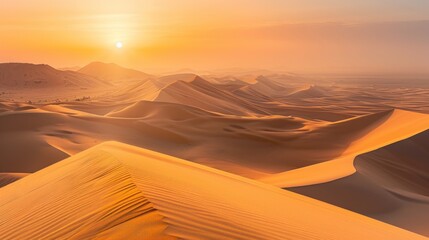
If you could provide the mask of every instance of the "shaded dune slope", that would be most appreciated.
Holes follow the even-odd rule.
[[[112,112],[106,115],[112,117],[137,118],[149,118],[158,117],[166,119],[177,120],[183,120],[201,117],[222,116],[218,114],[212,113],[196,108],[180,104],[166,103],[161,102],[157,103],[148,101],[139,101],[118,111]]]
[[[423,132],[403,140],[384,147],[358,156],[355,161],[354,164],[358,172],[381,185],[390,191],[402,196],[411,198],[415,194],[429,197],[429,163],[428,159],[429,153],[429,129]]]
[[[429,164],[427,157],[429,153],[429,129],[416,135],[406,139],[358,156],[354,162],[357,172],[350,176],[327,183],[295,188],[289,188],[289,190],[312,197],[380,220],[424,235],[429,236],[427,225],[429,218],[429,180],[428,176]]]
[[[27,173],[0,173],[0,188],[18,180],[28,175]]]
[[[158,96],[159,92],[162,88],[162,85],[153,80],[147,79],[149,80],[143,80],[127,86],[120,88],[108,96],[108,100],[114,102],[134,102],[144,100],[148,100],[152,101]]]
[[[154,152],[118,143],[108,142],[78,154],[0,189],[0,239],[6,239],[135,239],[309,239],[388,239],[393,240],[426,239],[418,235],[312,199],[265,185],[248,179]]]
[[[321,87],[315,85],[311,85],[311,86],[303,88],[304,89],[298,89],[295,91],[287,95],[285,98],[289,99],[290,98],[300,99],[313,98],[318,98],[326,96],[329,96],[329,94],[326,90]]]

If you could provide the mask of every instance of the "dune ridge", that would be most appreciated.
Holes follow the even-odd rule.
[[[354,159],[359,155],[402,140],[429,129],[429,114],[425,114],[395,109],[378,119],[376,114],[369,115],[364,117],[371,122],[371,119],[378,121],[371,129],[352,140],[350,145],[338,156],[328,161],[281,173],[262,178],[261,181],[284,188],[289,187],[296,187],[332,181],[353,174],[356,170],[354,166]],[[368,124],[368,121],[360,121],[363,117],[358,117],[350,120],[346,120],[331,124],[329,126],[328,132],[333,135],[346,136],[348,132],[354,129],[365,129],[364,124]]]
[[[167,103],[161,102],[157,103],[148,101],[140,101],[117,111],[107,114],[107,116],[112,117],[138,118],[143,118],[159,116],[159,117],[168,119],[177,120],[184,120],[202,117],[208,117],[222,116],[215,113],[208,112],[201,109],[185,105],[176,104],[172,103]]]
[[[429,179],[427,175],[429,168],[427,160],[429,145],[429,129],[413,136],[364,154],[358,155],[353,162],[357,173],[333,181],[300,187],[288,188],[289,190],[345,208],[353,211],[429,237],[429,232],[427,228],[429,205]]]
[[[101,79],[107,81],[112,82],[137,80],[146,79],[151,77],[151,75],[133,69],[125,68],[116,64],[112,63],[92,62],[78,70],[77,72],[81,73]]]
[[[103,86],[105,87],[109,85],[108,83],[102,80],[73,71],[64,71],[58,70],[48,65],[42,64],[16,63],[0,63],[0,86],[6,89],[10,88],[15,89],[27,89],[32,90],[40,88],[85,88],[91,88]]]
[[[154,101],[178,103],[201,108],[207,110],[221,113],[237,115],[252,115],[265,113],[265,111],[258,107],[226,91],[221,90],[217,86],[198,76],[196,76],[191,82],[181,81],[177,81],[161,89],[158,96]]]
[[[56,239],[60,237],[70,239],[102,239],[106,237],[113,239],[139,239],[143,237],[147,239],[350,239],[427,239],[418,235],[312,199],[279,189],[248,179],[158,153],[119,143],[109,142],[92,148],[46,168],[0,189],[0,238],[5,239]],[[13,209],[22,209],[19,213]]]

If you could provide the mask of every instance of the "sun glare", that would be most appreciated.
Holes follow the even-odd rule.
[[[115,46],[117,47],[115,48],[121,49],[123,47],[123,43],[119,41],[120,42],[116,42]]]

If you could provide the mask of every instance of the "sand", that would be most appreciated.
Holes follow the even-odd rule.
[[[84,74],[95,77],[99,79],[113,83],[118,83],[122,81],[126,81],[139,80],[146,79],[151,77],[151,75],[136,70],[125,68],[116,64],[112,63],[93,62],[89,64],[78,70],[78,72]]]
[[[115,65],[95,62],[77,71],[60,71],[46,65],[20,64],[0,64],[0,181],[2,197],[7,195],[11,205],[1,205],[0,210],[6,214],[0,223],[7,238],[37,238],[45,232],[54,238],[62,235],[77,238],[99,238],[128,239],[145,234],[153,238],[212,239],[385,239],[390,233],[393,237],[387,239],[405,239],[412,234],[367,218],[373,218],[427,236],[425,225],[429,211],[426,168],[429,121],[429,89],[423,85],[389,84],[382,82],[349,82],[336,79],[307,79],[297,75],[264,71],[249,72],[185,73],[163,76],[157,76]],[[164,154],[187,160],[174,160],[174,165]],[[30,199],[36,203],[34,209],[23,199]],[[306,195],[313,199],[290,193],[288,189]],[[366,216],[351,213],[340,208],[345,208]],[[23,227],[23,232],[14,227],[13,223]],[[82,228],[75,227],[79,222],[86,223]],[[331,203],[336,207],[319,202],[315,199]],[[99,144],[113,140],[121,143]],[[28,211],[12,212],[19,207]]]
[[[429,130],[423,132],[406,139],[358,156],[354,163],[357,172],[347,177],[321,184],[292,188],[288,189],[315,198],[380,220],[424,235],[429,235],[426,224],[429,219],[427,212],[429,211],[429,181],[427,174],[429,167],[427,160]]]
[[[115,142],[108,142],[87,150],[0,189],[0,238],[5,239],[102,239],[106,238],[149,239],[324,239],[426,239],[418,235],[324,203],[248,179],[158,153]]]
[[[18,180],[28,175],[28,173],[0,173],[0,188]]]
[[[349,140],[349,144],[340,155],[329,161],[290,171],[270,176],[261,180],[267,183],[273,184],[280,187],[290,187],[303,186],[311,184],[316,184],[330,181],[353,174],[355,172],[354,163],[354,159],[359,155],[382,147],[401,140],[406,139],[429,128],[429,115],[399,110],[395,110],[379,114],[374,114],[343,121],[331,124],[327,127],[330,134],[342,137],[349,135],[355,129],[359,129],[360,133]]]

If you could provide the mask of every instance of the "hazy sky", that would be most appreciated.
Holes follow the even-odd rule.
[[[93,60],[113,62],[144,70],[185,68],[210,69],[234,67],[280,69],[299,72],[395,72],[413,73],[429,72],[429,0],[362,0],[358,1],[336,0],[220,0],[216,1],[208,0],[122,0],[118,1],[72,0],[55,1],[47,0],[0,0],[0,61],[47,63],[55,67],[82,66]],[[123,49],[115,48],[116,41],[123,41]]]

